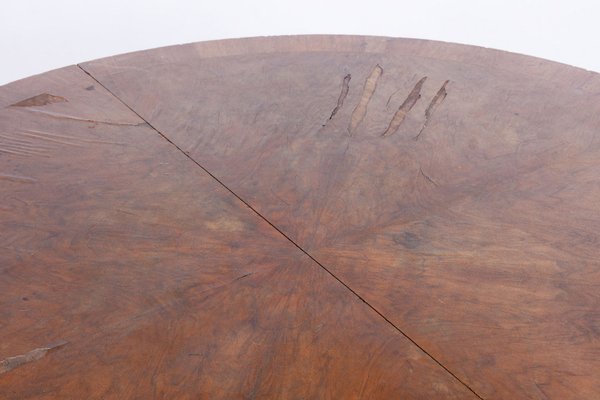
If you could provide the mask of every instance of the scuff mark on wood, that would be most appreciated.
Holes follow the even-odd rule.
[[[47,355],[51,351],[57,349],[67,344],[69,342],[62,340],[49,344],[49,345],[45,347],[35,349],[25,354],[7,358],[1,361],[0,362],[0,374],[3,374],[23,365],[40,359]]]
[[[19,139],[4,135],[0,134],[0,152],[7,154],[25,156],[40,156],[44,157],[43,152],[48,149],[41,147],[37,147],[25,141]]]
[[[38,109],[32,109],[28,108],[28,112],[33,112],[45,115],[52,118],[59,119],[77,121],[98,124],[118,126],[140,126],[147,125],[146,121],[134,122],[125,122],[111,121],[99,120],[84,118],[79,117],[60,113],[51,112],[46,110]]]
[[[369,76],[365,81],[362,94],[358,104],[353,111],[349,125],[349,133],[352,135],[356,129],[363,120],[366,114],[368,105],[376,89],[377,83],[383,72],[382,67],[377,64],[371,72]]]
[[[40,140],[58,144],[65,145],[84,147],[86,143],[100,144],[127,145],[122,142],[81,138],[73,136],[63,135],[57,133],[40,131],[41,130],[24,129],[24,131],[17,133],[30,140]]]
[[[35,154],[26,153],[26,152],[12,150],[4,149],[0,148],[0,153],[11,154],[9,155],[27,156],[31,156]]]
[[[58,149],[63,146],[86,147],[89,143],[98,144],[106,144],[123,146],[127,144],[121,142],[81,138],[50,132],[25,129],[19,132],[9,133],[4,133],[0,132],[0,152],[14,155],[27,156],[49,157],[47,153]]]
[[[13,182],[22,183],[33,183],[37,182],[37,180],[29,177],[21,176],[17,175],[7,174],[0,173],[0,180],[5,180]]]
[[[445,98],[447,95],[446,87],[450,80],[446,80],[431,101],[427,108],[425,112],[425,119],[422,126],[418,133],[414,138],[414,140],[418,140],[424,130],[428,124],[434,110]]]
[[[417,82],[407,97],[397,110],[384,133],[380,136],[387,136],[392,134],[396,132],[404,120],[406,116],[421,97],[421,90],[423,85],[427,78],[428,77],[423,77]]]
[[[341,91],[337,101],[337,103],[335,107],[331,113],[329,120],[331,120],[341,108],[346,97],[349,91],[349,85],[351,78],[351,74],[347,74],[343,79]]]
[[[212,291],[225,287],[245,278],[254,274],[254,272],[250,272],[244,274],[229,281],[215,286],[208,287],[204,289],[199,293],[202,293]],[[186,286],[186,290],[188,290],[196,287],[197,286],[202,285],[200,284],[194,284],[187,287]]]

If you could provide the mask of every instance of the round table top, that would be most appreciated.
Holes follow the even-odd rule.
[[[0,398],[5,399],[159,399],[518,399],[591,399],[600,394],[600,75],[561,64],[495,50],[431,41],[351,36],[302,36],[226,40],[169,47],[117,56],[59,69],[0,87]]]

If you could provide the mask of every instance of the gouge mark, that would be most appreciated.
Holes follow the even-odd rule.
[[[421,90],[423,85],[427,78],[428,77],[423,77],[417,82],[407,97],[397,110],[384,133],[383,132],[382,136],[387,136],[392,134],[397,131],[407,115],[416,103],[421,97]]]
[[[363,91],[359,102],[353,111],[349,125],[349,133],[352,135],[358,126],[363,120],[367,111],[367,107],[376,89],[377,83],[383,72],[382,67],[377,64],[371,72],[364,84]]]
[[[414,140],[418,140],[420,136],[428,124],[435,108],[444,100],[447,95],[446,87],[450,80],[446,80],[436,94],[432,99],[425,112],[425,119],[418,134],[414,138]]]

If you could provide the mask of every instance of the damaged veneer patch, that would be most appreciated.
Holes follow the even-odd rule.
[[[38,348],[21,355],[10,357],[0,361],[0,374],[8,372],[25,364],[35,361],[39,360],[47,355],[51,351],[55,350],[67,344],[69,342],[62,340],[60,340],[44,347]]]
[[[43,93],[38,95],[37,95],[21,101],[11,105],[11,107],[26,107],[43,106],[54,103],[69,102],[66,98],[60,96],[56,96],[48,93]]]

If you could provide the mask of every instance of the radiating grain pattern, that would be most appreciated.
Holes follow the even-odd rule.
[[[0,399],[259,399],[331,398],[476,399],[474,394],[373,310],[77,67],[69,67],[0,87],[0,381]]]
[[[84,64],[83,68],[124,101],[419,344],[485,399],[593,399],[600,393],[600,270],[598,246],[600,227],[600,75],[538,59],[486,49],[424,41],[357,37],[311,36],[202,43],[130,54]],[[340,81],[350,74],[352,79],[340,105]]]

